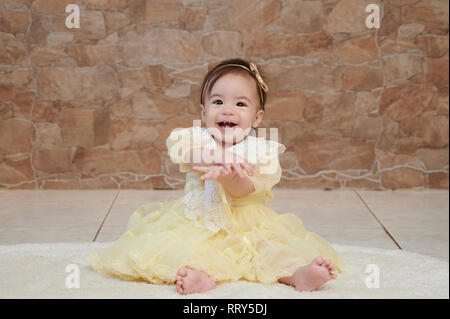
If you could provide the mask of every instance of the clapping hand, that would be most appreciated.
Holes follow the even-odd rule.
[[[240,158],[241,160],[238,162],[222,163],[206,166],[196,166],[192,167],[193,170],[204,174],[200,178],[200,180],[213,179],[226,180],[230,180],[236,177],[236,174],[240,178],[245,178],[244,171],[246,171],[249,176],[253,176],[254,164],[249,163],[246,159]],[[235,153],[233,157],[238,157]]]

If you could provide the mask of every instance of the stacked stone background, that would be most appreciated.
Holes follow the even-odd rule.
[[[228,57],[247,57],[258,64],[270,88],[263,127],[278,127],[280,140],[288,149],[280,158],[284,172],[279,187],[296,188],[362,188],[367,189],[448,188],[449,95],[448,58],[449,3],[445,0],[325,0],[321,1],[263,0],[0,0],[0,189],[73,189],[124,188],[158,189],[183,187],[185,177],[168,158],[165,141],[172,128],[190,126],[199,116],[200,83],[209,66]],[[370,2],[380,6],[382,17],[380,29],[367,29],[365,8]],[[65,7],[72,2],[81,7],[81,29],[67,29]]]

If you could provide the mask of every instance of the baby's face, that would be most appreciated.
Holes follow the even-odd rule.
[[[252,127],[257,127],[261,121],[264,111],[259,109],[260,103],[259,93],[255,81],[250,75],[246,76],[240,74],[228,73],[217,80],[212,88],[209,96],[205,96],[205,105],[201,105],[202,109],[202,117],[207,127],[216,140],[225,144],[230,145],[241,142],[247,136]]]

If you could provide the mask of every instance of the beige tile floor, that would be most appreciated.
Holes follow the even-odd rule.
[[[399,249],[428,255],[449,261],[449,195],[447,191],[431,190],[368,191],[340,190],[329,191],[315,190],[291,190],[274,188],[274,199],[269,205],[279,213],[294,213],[301,218],[306,228],[319,234],[331,243],[389,249]],[[135,209],[144,203],[173,200],[183,195],[183,190],[56,190],[36,191],[20,190],[8,191],[2,190],[0,194],[0,245],[27,243],[110,241],[117,239],[124,232],[128,218]]]

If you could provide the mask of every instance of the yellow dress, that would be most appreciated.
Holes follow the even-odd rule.
[[[244,280],[268,284],[277,283],[279,278],[292,275],[298,267],[306,265],[319,255],[331,260],[340,273],[342,265],[340,256],[323,238],[305,228],[300,218],[291,213],[279,214],[267,205],[273,198],[272,187],[280,181],[282,171],[277,156],[285,151],[285,145],[249,134],[243,141],[227,149],[240,155],[256,165],[253,176],[249,176],[256,190],[246,197],[238,198],[230,197],[216,180],[199,181],[201,174],[192,170],[185,164],[179,160],[189,149],[200,145],[214,149],[218,146],[205,128],[191,127],[173,130],[167,139],[166,143],[171,159],[180,163],[180,171],[187,173],[184,195],[177,199],[165,202],[154,202],[139,206],[129,219],[126,232],[110,246],[93,252],[89,255],[92,267],[100,273],[131,281],[145,281],[156,284],[174,284],[177,272],[181,267],[202,270],[218,283]]]

